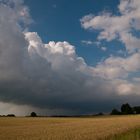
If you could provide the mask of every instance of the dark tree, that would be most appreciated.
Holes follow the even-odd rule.
[[[121,107],[121,110],[122,114],[126,115],[129,114],[133,114],[133,108],[127,103],[125,105],[124,103]]]
[[[15,117],[15,115],[13,114],[8,114],[7,117]]]
[[[140,106],[135,106],[137,107],[133,107],[133,110],[135,114],[140,114]]]
[[[113,109],[111,113],[109,114],[114,115],[121,115],[121,112],[116,109]]]
[[[101,112],[96,115],[101,116],[105,114]]]
[[[37,117],[37,114],[34,112],[32,112],[30,116],[33,117]]]

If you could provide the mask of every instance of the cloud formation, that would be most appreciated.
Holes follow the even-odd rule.
[[[103,13],[97,16],[95,16],[91,14],[84,17],[81,20],[82,27],[85,29],[100,30],[100,32],[98,36],[98,41],[104,40],[108,42],[112,41],[113,40],[117,40],[121,42],[125,46],[126,52],[128,55],[125,57],[118,57],[112,56],[108,58],[99,64],[97,66],[94,70],[96,74],[101,76],[101,77],[110,79],[117,78],[124,78],[128,77],[131,73],[138,72],[140,69],[139,61],[140,59],[140,39],[137,35],[137,31],[138,33],[140,29],[140,15],[138,14],[140,11],[140,2],[136,0],[121,0],[119,5],[118,7],[120,14],[121,15],[113,15],[110,13]]]
[[[119,16],[113,15],[110,13],[105,13],[105,12],[97,16],[92,15],[92,14],[85,16],[81,19],[81,23],[84,29],[92,29],[101,30],[101,31],[98,37],[98,40],[100,40],[104,39],[108,41],[113,41],[111,40],[117,39],[123,43],[125,44],[126,50],[130,53],[134,52],[138,49],[140,48],[139,45],[140,41],[138,37],[134,36],[132,32],[133,30],[131,29],[140,30],[140,14],[139,16],[140,8],[140,2],[136,0],[121,0],[120,3],[120,5],[118,6],[120,14]]]
[[[100,63],[96,67],[88,66],[82,57],[77,56],[75,49],[75,47],[66,41],[62,42],[56,42],[52,41],[47,44],[43,43],[37,32],[28,32],[28,25],[32,20],[29,13],[29,9],[24,4],[23,0],[1,0],[0,3],[0,76],[0,101],[3,102],[19,105],[23,105],[33,107],[44,111],[44,109],[51,110],[51,114],[59,113],[63,114],[64,113],[69,114],[92,113],[98,111],[106,111],[124,101],[130,101],[137,104],[139,95],[138,93],[139,89],[137,79],[135,79],[135,84],[121,77],[126,78],[130,72],[135,72],[139,70],[140,66],[138,60],[140,59],[139,52],[135,52],[136,47],[138,49],[137,43],[138,37],[132,37],[132,40],[128,40],[126,35],[126,39],[122,38],[123,34],[131,36],[133,35],[129,32],[127,28],[131,29],[131,25],[125,23],[117,27],[113,25],[117,19],[117,24],[121,17],[115,17],[108,14],[95,17],[87,16],[82,19],[82,24],[85,29],[90,28],[103,30],[98,37],[99,39],[105,39],[108,41],[119,37],[119,40],[126,44],[127,51],[131,53],[129,58],[111,57]],[[126,1],[122,1],[119,7],[121,13],[125,18],[129,15],[126,9],[132,9],[125,6]],[[127,40],[132,42],[134,46],[133,41],[137,44],[133,48],[127,45]],[[138,18],[136,15],[136,20],[133,28],[139,29]],[[133,9],[128,11],[136,13]],[[110,19],[114,23],[108,22]],[[108,26],[110,26],[110,30],[108,30]]]

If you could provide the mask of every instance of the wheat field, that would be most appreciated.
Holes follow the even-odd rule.
[[[140,128],[140,117],[139,115],[133,116],[134,115],[130,116],[114,116],[83,118],[49,118],[45,117],[40,118],[40,117],[35,118],[25,117],[27,118],[21,117],[15,118],[1,117],[0,120],[0,140],[103,140],[107,140],[112,137],[121,134],[126,133],[137,128]]]

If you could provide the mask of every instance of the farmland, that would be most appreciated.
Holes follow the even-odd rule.
[[[138,115],[131,115],[129,116],[110,116],[83,118],[57,118],[39,117],[35,118],[27,117],[16,117],[12,118],[6,117],[1,117],[0,120],[0,140],[113,140],[124,139],[122,140],[128,139],[132,140],[134,136],[138,138],[136,139],[138,140],[140,136],[140,116]]]

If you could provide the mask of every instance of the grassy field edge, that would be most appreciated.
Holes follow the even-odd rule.
[[[105,140],[140,140],[140,128],[136,128],[132,130],[128,130],[127,132],[123,132],[119,134],[114,134],[116,135],[110,136],[109,137],[102,139]]]

